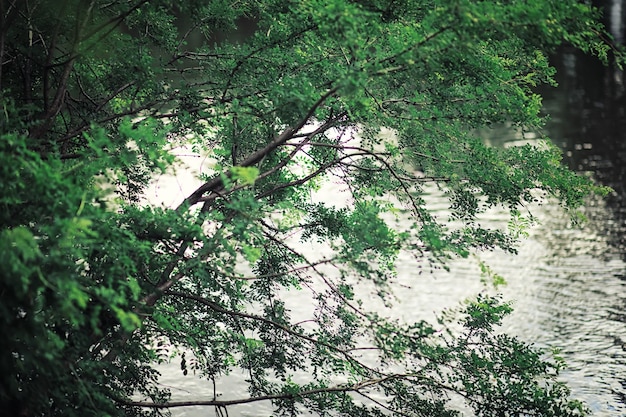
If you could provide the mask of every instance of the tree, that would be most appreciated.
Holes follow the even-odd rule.
[[[372,416],[385,415],[458,416],[450,400],[455,397],[480,416],[530,415],[575,417],[587,411],[556,378],[563,362],[494,328],[511,309],[507,303],[485,295],[469,302],[457,317],[434,323],[404,323],[372,311],[358,296],[360,286],[372,285],[385,305],[393,304],[395,261],[400,252],[410,252],[418,262],[443,267],[448,259],[495,248],[514,252],[520,228],[487,229],[480,226],[480,214],[493,206],[508,209],[514,226],[532,217],[525,207],[539,200],[556,201],[573,214],[589,193],[605,191],[561,166],[559,152],[549,144],[498,149],[484,145],[478,130],[501,122],[521,131],[541,127],[539,84],[554,84],[547,54],[564,43],[607,59],[615,55],[595,9],[575,0],[509,0],[500,2],[459,0],[278,1],[168,0],[1,0],[0,5],[1,235],[0,408],[24,416],[153,415],[187,404],[170,401],[169,393],[157,385],[154,363],[168,359],[164,344],[179,352],[182,370],[215,382],[232,368],[247,371],[249,397],[229,402],[207,397],[196,404],[222,408],[238,402],[271,400],[277,415],[294,415],[304,408],[321,415]],[[202,184],[174,209],[149,205],[142,196],[151,178],[176,166],[170,149],[184,143],[217,162],[202,174]],[[329,177],[350,190],[347,207],[311,200],[311,194]],[[305,323],[291,316],[285,302],[285,290],[309,293],[312,315]],[[450,223],[431,214],[423,190],[434,185],[450,199]],[[302,241],[325,246],[333,254],[313,259],[301,252]],[[412,219],[404,230],[389,220],[394,215]]]

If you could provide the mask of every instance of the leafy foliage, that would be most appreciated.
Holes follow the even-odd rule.
[[[544,357],[538,349],[494,330],[511,308],[497,299],[482,297],[469,303],[457,317],[436,323],[402,323],[370,310],[359,289],[371,286],[387,307],[393,303],[395,261],[402,250],[440,267],[450,258],[496,248],[513,251],[533,219],[522,215],[529,204],[548,199],[574,212],[589,193],[606,191],[561,166],[559,152],[547,143],[502,149],[486,146],[479,130],[504,122],[521,131],[540,128],[538,84],[554,84],[546,54],[565,43],[607,59],[613,51],[594,9],[576,0],[513,0],[500,2],[460,0],[277,1],[169,0],[99,1],[0,1],[0,193],[2,228],[0,235],[0,409],[22,416],[154,415],[191,404],[222,408],[242,402],[271,401],[278,415],[293,415],[307,409],[320,415],[373,416],[386,415],[455,416],[460,403],[482,416],[520,415],[579,416],[587,411],[556,378],[562,362]],[[180,353],[182,374],[193,373],[216,384],[233,369],[246,370],[249,397],[231,401],[208,398],[176,403],[158,384],[154,364],[167,360],[170,349]],[[201,185],[174,208],[151,206],[144,196],[151,179],[176,167],[171,148],[184,144],[217,162],[201,175]],[[477,219],[492,207],[503,207],[512,213],[507,229],[484,229]],[[425,195],[436,186],[449,198],[450,221],[433,216]],[[293,317],[287,303],[294,290],[310,298],[310,318]],[[338,184],[345,193],[314,199],[327,182]],[[500,285],[504,280],[480,262],[483,276]],[[316,248],[315,256],[302,251],[303,244]]]

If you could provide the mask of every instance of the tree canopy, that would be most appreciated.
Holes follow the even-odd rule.
[[[576,47],[606,60],[621,59],[598,20],[600,12],[577,0],[297,0],[0,0],[0,191],[2,227],[0,234],[0,408],[22,416],[126,416],[155,415],[192,404],[172,401],[169,391],[158,384],[155,365],[177,352],[182,369],[219,386],[220,377],[235,369],[245,370],[248,396],[240,399],[200,398],[194,404],[223,410],[236,403],[270,401],[277,415],[295,415],[305,410],[321,415],[364,416],[456,416],[462,406],[481,416],[580,416],[587,411],[557,379],[562,360],[495,329],[512,308],[497,298],[482,296],[468,302],[459,315],[436,322],[402,322],[371,308],[359,289],[366,286],[388,307],[394,303],[396,258],[408,252],[418,265],[445,266],[446,260],[496,248],[514,252],[530,203],[548,201],[574,213],[588,194],[603,190],[562,166],[559,151],[547,142],[506,148],[485,146],[480,129],[503,124],[523,132],[541,127],[539,85],[555,83],[547,55],[559,46]],[[212,160],[201,174],[199,187],[173,208],[147,201],[146,188],[157,174],[171,173],[177,164],[171,149],[183,145]],[[495,206],[509,210],[512,222],[497,229],[480,226],[480,215]],[[435,187],[450,200],[448,217],[434,216],[424,191]],[[310,302],[311,317],[294,317],[286,303],[296,290]],[[345,205],[328,198],[313,198],[328,180],[345,188]],[[325,249],[316,258],[302,250],[303,244]]]

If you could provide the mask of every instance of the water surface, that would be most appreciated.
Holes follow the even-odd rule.
[[[533,207],[539,223],[521,245],[517,257],[496,251],[480,255],[494,270],[505,277],[509,284],[500,289],[506,299],[514,303],[515,310],[502,329],[542,348],[559,348],[568,365],[562,376],[572,389],[573,396],[583,400],[598,417],[626,416],[626,188],[624,184],[626,169],[626,125],[623,77],[621,72],[601,66],[595,61],[564,49],[553,60],[559,72],[559,88],[545,91],[545,109],[552,115],[544,130],[525,135],[524,140],[533,140],[546,133],[562,150],[570,167],[595,178],[601,183],[612,187],[615,191],[607,199],[592,198],[584,211],[589,220],[582,228],[573,227],[568,216],[552,206]],[[484,290],[478,279],[478,269],[475,263],[464,260],[452,262],[450,272],[420,273],[413,258],[403,257],[398,264],[399,280],[412,289],[402,292],[392,314],[407,320],[433,317],[444,308],[456,307],[460,300]],[[175,399],[210,399],[213,395],[213,384],[180,374],[175,363],[164,368],[162,383],[172,388]],[[216,389],[222,399],[247,397],[242,375],[234,374]],[[268,404],[248,404],[229,409],[229,416],[270,415]],[[487,140],[496,147],[523,139],[509,130],[500,128],[487,133]],[[172,410],[175,416],[217,416],[215,409],[206,407]],[[428,199],[443,216],[447,210],[446,201],[433,192]],[[499,224],[508,220],[503,212],[494,211],[484,218],[485,223]],[[294,305],[302,304],[296,299]]]

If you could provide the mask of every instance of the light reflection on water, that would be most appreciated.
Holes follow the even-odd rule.
[[[515,301],[515,311],[505,324],[504,329],[538,345],[561,349],[568,366],[562,376],[572,388],[574,396],[585,401],[597,416],[607,416],[626,415],[626,405],[621,400],[626,392],[623,384],[626,378],[626,346],[622,340],[626,335],[626,323],[622,320],[616,320],[615,311],[622,311],[626,302],[626,264],[606,243],[606,236],[593,233],[592,227],[581,230],[571,229],[565,219],[559,222],[546,222],[523,246],[518,257],[514,257],[505,263],[503,257],[495,257],[490,261],[496,270],[508,277],[509,285],[502,290],[506,298]]]
[[[566,51],[555,63],[563,76],[560,90],[549,92],[546,107],[552,115],[545,132],[563,149],[572,168],[593,173],[599,181],[614,188],[616,192],[604,200],[592,199],[584,212],[590,220],[583,228],[572,227],[566,214],[551,206],[535,207],[533,213],[541,222],[522,243],[516,256],[495,252],[482,253],[481,258],[508,280],[508,285],[500,289],[505,299],[513,301],[515,311],[504,323],[503,330],[543,348],[560,348],[568,366],[561,375],[572,389],[574,397],[585,401],[597,417],[626,416],[626,207],[625,201],[626,131],[622,74],[598,66]],[[431,274],[406,255],[398,264],[399,282],[409,288],[398,294],[399,301],[390,313],[405,320],[431,319],[444,308],[455,308],[461,300],[484,290],[476,264],[466,260],[451,262],[451,272],[438,270]],[[163,367],[162,384],[174,387],[173,396],[175,400],[212,398],[213,388],[209,382],[181,375],[177,363]],[[244,376],[235,374],[226,378],[218,388],[222,399],[246,397]],[[271,415],[269,404],[248,404],[229,409],[229,417]],[[494,129],[489,136],[492,143],[501,145],[505,142],[534,140],[533,136],[515,137],[507,129]],[[174,416],[216,416],[212,407],[173,409]],[[506,224],[507,218],[503,213],[495,211],[484,219],[485,224]],[[442,213],[447,209],[446,202],[434,194],[429,197],[433,206]],[[296,317],[303,304],[295,294],[290,300]]]
[[[567,214],[546,205],[532,209],[541,223],[520,246],[518,256],[495,251],[481,254],[481,258],[509,282],[499,290],[506,299],[514,302],[515,311],[504,323],[502,329],[542,348],[559,348],[568,365],[562,376],[572,388],[574,397],[584,400],[598,417],[626,415],[626,405],[620,399],[626,397],[626,390],[623,384],[626,379],[626,323],[624,319],[626,265],[619,252],[609,244],[606,229],[613,215],[600,200],[587,209],[590,222],[582,229],[572,227]],[[478,266],[470,260],[452,261],[450,273],[439,269],[432,273],[419,267],[413,258],[405,256],[398,263],[399,283],[405,286],[390,314],[406,321],[424,319],[431,320],[445,308],[456,308],[460,301],[486,289],[478,279]],[[173,395],[176,399],[210,399],[214,389],[210,382],[182,376],[174,363],[164,369],[163,384],[174,386]],[[235,374],[224,379],[218,387],[219,399],[246,398],[244,375]],[[271,415],[269,404],[248,404],[229,408],[229,416]],[[294,318],[309,315],[304,296],[294,293],[289,302]],[[213,409],[197,407],[174,410],[173,415],[191,417],[213,415]],[[484,225],[506,224],[507,218],[503,212],[494,211],[482,220]],[[433,193],[428,200],[445,211],[445,200]]]

